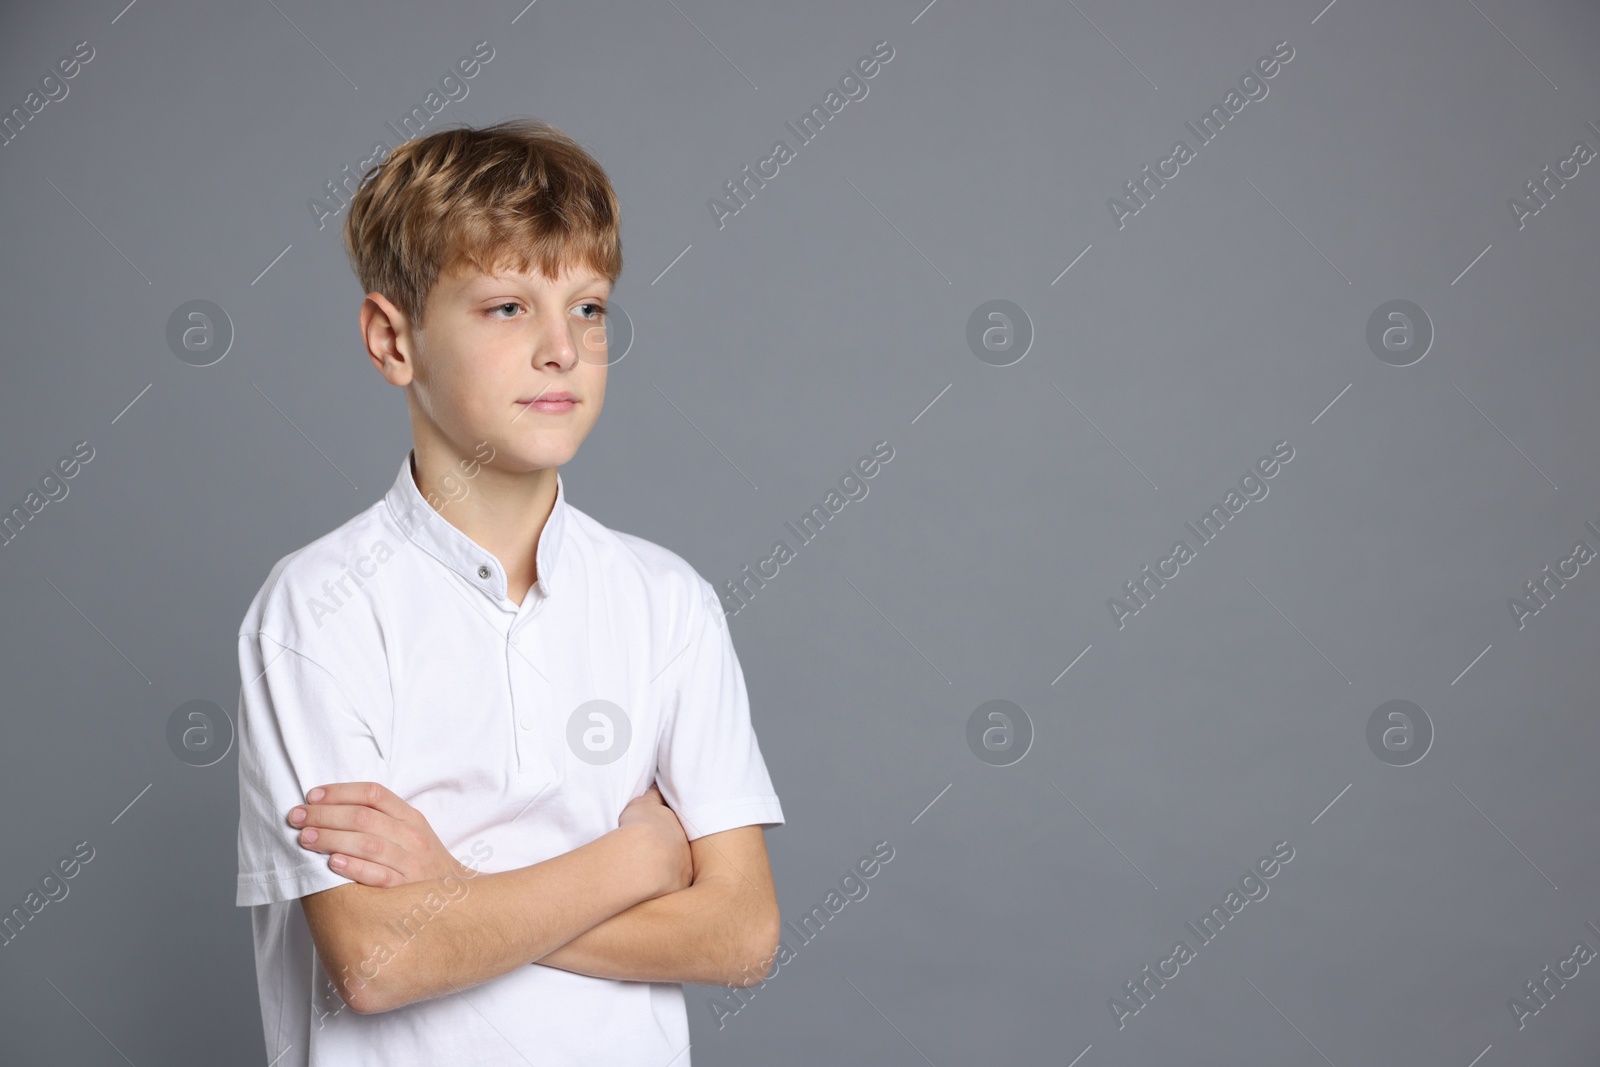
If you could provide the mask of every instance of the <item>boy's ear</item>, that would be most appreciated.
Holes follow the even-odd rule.
[[[413,371],[411,328],[405,314],[381,293],[375,291],[367,294],[359,310],[359,324],[362,337],[370,358],[381,375],[391,383],[402,387],[410,383]]]

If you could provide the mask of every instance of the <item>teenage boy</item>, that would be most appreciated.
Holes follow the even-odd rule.
[[[605,303],[622,268],[616,195],[599,164],[574,141],[544,123],[517,119],[481,129],[452,128],[404,143],[364,177],[344,220],[345,245],[364,291],[359,327],[371,360],[386,381],[405,390],[414,442],[386,496],[341,526],[277,562],[250,606],[240,631],[238,906],[250,906],[268,1063],[290,1065],[690,1065],[682,982],[755,985],[777,950],[779,917],[762,831],[785,820],[752,729],[744,681],[714,588],[675,552],[604,526],[568,502],[560,473],[596,422],[606,388]]]

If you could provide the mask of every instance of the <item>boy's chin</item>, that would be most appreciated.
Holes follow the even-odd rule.
[[[491,464],[503,470],[524,471],[562,466],[571,461],[578,449],[579,441],[551,438],[541,434],[545,438],[518,442],[507,442],[495,445],[495,454]]]

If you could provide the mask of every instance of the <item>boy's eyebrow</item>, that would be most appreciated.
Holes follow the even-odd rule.
[[[527,284],[527,278],[513,274],[479,274],[467,284],[469,291],[502,284]],[[596,284],[609,284],[609,280],[601,275],[592,273],[571,282],[576,289]]]

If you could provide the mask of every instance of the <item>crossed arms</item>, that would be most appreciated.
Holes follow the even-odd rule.
[[[570,852],[515,870],[476,874],[449,855],[419,812],[377,783],[341,783],[310,791],[317,800],[295,808],[289,822],[300,828],[303,847],[344,858],[347,884],[300,898],[314,944],[345,1004],[360,1014],[378,1013],[454,992],[534,963],[598,977],[628,980],[750,986],[763,979],[778,944],[780,917],[760,825],[743,826],[687,841],[681,825],[654,787],[627,805],[616,829]]]

